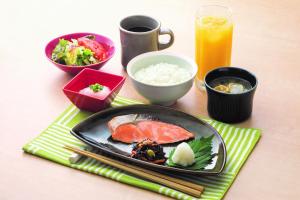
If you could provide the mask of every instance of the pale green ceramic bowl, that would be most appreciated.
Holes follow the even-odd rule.
[[[193,84],[195,76],[197,72],[197,65],[193,60],[177,54],[166,52],[156,51],[154,52],[150,52],[139,55],[134,58],[128,63],[127,68],[127,72],[135,88],[138,92],[140,94],[151,102],[151,103],[156,104],[168,106],[174,104],[177,100],[183,96],[189,91]],[[137,71],[142,68],[152,65],[164,62],[163,63],[175,64],[179,66],[184,67],[190,71],[191,75],[190,79],[180,83],[171,85],[152,85],[140,82],[134,76]]]

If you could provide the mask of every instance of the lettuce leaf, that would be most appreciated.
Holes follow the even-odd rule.
[[[97,63],[98,61],[94,56],[94,52],[91,51],[91,50],[84,47],[78,45],[78,41],[74,39],[71,40],[72,42],[69,41],[64,39],[60,39],[58,43],[54,49],[52,53],[52,60],[59,63],[69,65],[78,66],[82,66]]]

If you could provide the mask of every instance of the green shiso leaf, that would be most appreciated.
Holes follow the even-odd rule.
[[[169,157],[167,161],[167,165],[172,167],[183,168],[193,170],[200,170],[204,169],[207,165],[211,164],[212,160],[216,155],[217,154],[213,154],[212,149],[212,140],[214,136],[213,134],[212,136],[199,138],[200,139],[195,139],[189,142],[188,143],[195,155],[195,163],[189,166],[185,167],[177,164],[173,162],[172,158],[174,154],[176,147],[172,149],[170,153],[169,152]]]

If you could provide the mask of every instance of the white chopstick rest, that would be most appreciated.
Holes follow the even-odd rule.
[[[69,162],[72,164],[76,164],[82,157],[86,157],[85,156],[80,154],[74,153],[72,153],[69,158]],[[81,150],[90,151],[92,150],[92,147],[88,146],[83,146],[85,147],[80,147]]]

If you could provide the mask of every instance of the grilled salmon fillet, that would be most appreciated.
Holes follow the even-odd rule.
[[[121,142],[128,143],[140,142],[145,139],[149,139],[158,143],[159,144],[164,144],[173,143],[190,139],[190,138],[194,138],[194,134],[190,132],[179,126],[168,123],[157,121],[140,116],[137,114],[132,114],[128,115],[124,115],[115,117],[108,122],[108,126],[111,132],[113,139]]]

